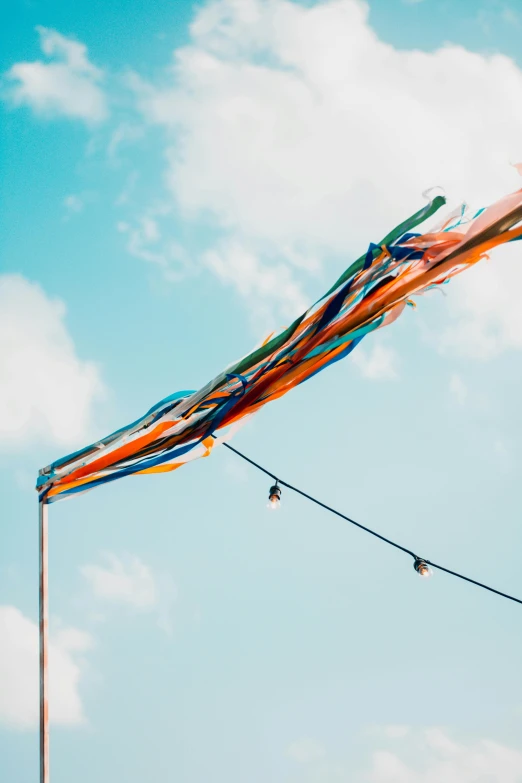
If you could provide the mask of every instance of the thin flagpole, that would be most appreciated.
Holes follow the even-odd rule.
[[[39,502],[39,558],[40,568],[39,591],[39,670],[40,692],[40,783],[49,783],[49,724],[48,701],[48,506],[43,502]]]

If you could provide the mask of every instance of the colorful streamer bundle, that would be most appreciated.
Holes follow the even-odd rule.
[[[367,252],[351,265],[324,296],[287,328],[224,372],[199,391],[182,391],[162,400],[143,417],[94,444],[55,462],[40,472],[37,484],[40,501],[50,503],[128,475],[171,471],[191,460],[209,455],[214,445],[230,437],[236,427],[268,402],[276,399],[331,364],[347,356],[367,334],[393,322],[411,301],[410,297],[445,283],[452,277],[485,257],[492,247],[522,238],[522,189],[469,217],[464,207],[451,214],[442,224],[426,233],[415,233],[415,229],[446,203],[444,197],[438,195],[422,209],[392,231],[378,244],[371,244]]]

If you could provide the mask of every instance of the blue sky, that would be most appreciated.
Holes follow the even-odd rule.
[[[479,207],[520,186],[513,164],[522,160],[520,9],[515,2],[355,2],[293,3],[228,0],[199,4],[12,2],[1,45],[2,236],[0,278],[0,489],[2,499],[0,571],[0,779],[15,783],[34,781],[37,768],[37,511],[33,484],[40,466],[132,420],[173,390],[197,388],[316,298],[363,249],[424,203],[422,191],[442,185],[451,204],[464,199]],[[269,481],[218,449],[211,457],[164,476],[126,479],[50,509],[51,691],[51,764],[53,781],[228,783],[432,783],[436,781],[515,783],[522,781],[522,688],[519,671],[522,637],[517,606],[438,573],[426,583],[417,578],[407,558],[285,491],[280,514],[265,511]],[[431,296],[341,362],[257,415],[235,436],[235,445],[291,482],[429,558],[521,596],[519,557],[522,320],[519,313],[520,250],[509,248]]]

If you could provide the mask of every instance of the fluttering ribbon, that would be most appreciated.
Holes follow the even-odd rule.
[[[439,225],[424,233],[418,233],[414,230],[447,202],[443,196],[437,195],[423,208],[398,226],[351,265],[321,298],[287,328],[219,375],[199,391],[180,391],[162,400],[138,420],[91,445],[57,461],[40,471],[37,483],[40,501],[50,503],[86,491],[124,476],[172,471],[192,460],[209,455],[216,444],[230,437],[238,426],[263,406],[349,354],[367,334],[392,323],[412,301],[410,297],[439,286],[485,257],[495,246],[522,238],[522,189],[471,216],[461,207],[452,213]]]

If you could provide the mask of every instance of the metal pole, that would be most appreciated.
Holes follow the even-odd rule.
[[[39,556],[40,568],[39,591],[39,638],[40,642],[39,649],[40,712],[40,783],[49,783],[49,724],[48,701],[48,506],[43,502],[39,502]]]

